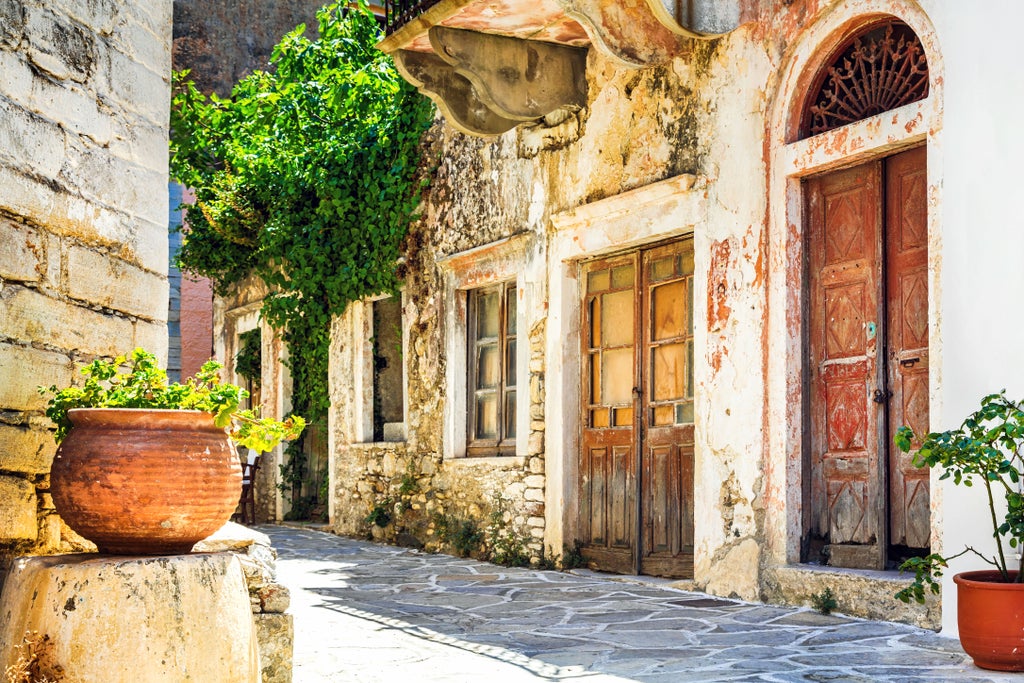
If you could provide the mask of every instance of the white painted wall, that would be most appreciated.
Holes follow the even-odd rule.
[[[940,409],[933,412],[932,429],[955,428],[982,396],[1006,387],[1011,396],[1024,397],[1024,318],[1021,314],[1020,296],[1024,293],[1024,215],[1020,207],[1024,134],[1021,124],[1024,107],[1024,81],[1020,76],[1020,26],[1024,20],[1024,6],[1014,0],[988,1],[982,12],[975,3],[929,2],[946,67],[943,136],[941,310],[943,349],[938,401]],[[968,489],[940,482],[943,503],[942,548],[945,553],[958,552],[965,542],[994,552],[994,543],[988,539],[986,509],[982,488]],[[943,632],[956,633],[956,591],[951,577],[958,571],[985,567],[977,557],[954,560],[943,582]]]

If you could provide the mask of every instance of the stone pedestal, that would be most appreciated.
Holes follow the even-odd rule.
[[[38,674],[59,673],[62,683],[180,683],[184,681],[205,681],[221,683],[257,683],[260,679],[255,630],[245,579],[238,559],[228,552],[155,557],[120,557],[89,554],[22,558],[13,565],[0,597],[0,672],[26,654],[36,657]],[[17,649],[25,637],[34,633],[35,647]]]

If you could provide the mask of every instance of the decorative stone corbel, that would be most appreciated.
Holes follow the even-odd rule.
[[[567,14],[583,26],[595,46],[605,54],[626,65],[638,68],[666,62],[674,57],[686,53],[690,40],[714,38],[735,28],[739,19],[738,2],[734,0],[682,0],[681,16],[686,18],[686,26],[682,25],[660,0],[558,0]]]
[[[577,110],[586,106],[586,49],[538,41],[520,39],[434,25],[429,31],[430,42],[436,54],[472,83],[478,97],[501,118],[522,121],[536,120],[559,109]]]
[[[480,97],[473,84],[455,71],[453,67],[432,53],[399,50],[395,55],[395,64],[401,75],[435,103],[452,126],[470,135],[481,136],[499,135],[516,126],[520,121],[504,118],[491,109]]]

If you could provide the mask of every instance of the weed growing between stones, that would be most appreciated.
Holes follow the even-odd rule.
[[[509,509],[509,500],[503,496],[500,492],[496,492],[493,497],[493,505],[487,528],[487,541],[490,559],[494,563],[506,566],[523,567],[530,566],[531,560],[527,545],[529,539],[520,536],[509,526],[513,515]]]
[[[468,557],[475,553],[480,554],[486,536],[474,519],[458,519],[442,514],[438,514],[433,517],[438,539],[452,548],[459,557]]]
[[[838,603],[832,590],[830,587],[826,587],[822,592],[813,594],[811,597],[812,607],[823,615],[829,615],[838,607]]]
[[[376,502],[364,521],[368,524],[383,528],[387,527],[392,521],[391,511],[394,507],[393,499],[387,498],[383,500]]]

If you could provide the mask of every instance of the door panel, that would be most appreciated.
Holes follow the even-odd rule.
[[[908,424],[916,434],[927,434],[929,394],[927,244],[927,192],[925,148],[919,148],[886,159],[888,241],[887,248],[888,329],[887,369],[891,398],[889,404],[889,423],[892,429]],[[929,504],[929,473],[927,469],[913,467],[911,455],[890,447],[890,535],[892,544],[916,549],[927,548],[930,543]]]
[[[878,485],[878,413],[870,399],[877,384],[878,276],[881,229],[881,164],[873,163],[814,179],[808,182],[809,234],[810,316],[811,496],[814,515],[811,533],[827,540],[830,562],[844,566],[881,568],[883,553],[880,489]]]
[[[920,551],[930,544],[928,472],[913,467],[911,458],[892,446],[891,433],[905,423],[919,433],[928,432],[928,377],[927,192],[924,147],[881,160],[807,180],[808,342],[809,483],[808,546],[812,555],[820,550],[831,565],[882,569],[897,547]]]
[[[584,556],[600,569],[626,573],[638,572],[676,577],[692,577],[693,515],[693,376],[692,253],[689,241],[595,262],[583,266],[584,297],[583,444],[580,466],[580,530]]]
[[[642,393],[644,437],[642,445],[642,534],[641,573],[691,579],[693,568],[693,320],[693,274],[692,251],[681,251],[692,244],[687,241],[649,250],[643,253],[643,375],[646,379]]]
[[[634,304],[637,288],[637,254],[591,263],[584,270],[584,352],[582,452],[580,466],[580,534],[585,557],[603,570],[632,574],[636,568],[637,472],[634,415],[637,346],[636,342],[637,312]]]

